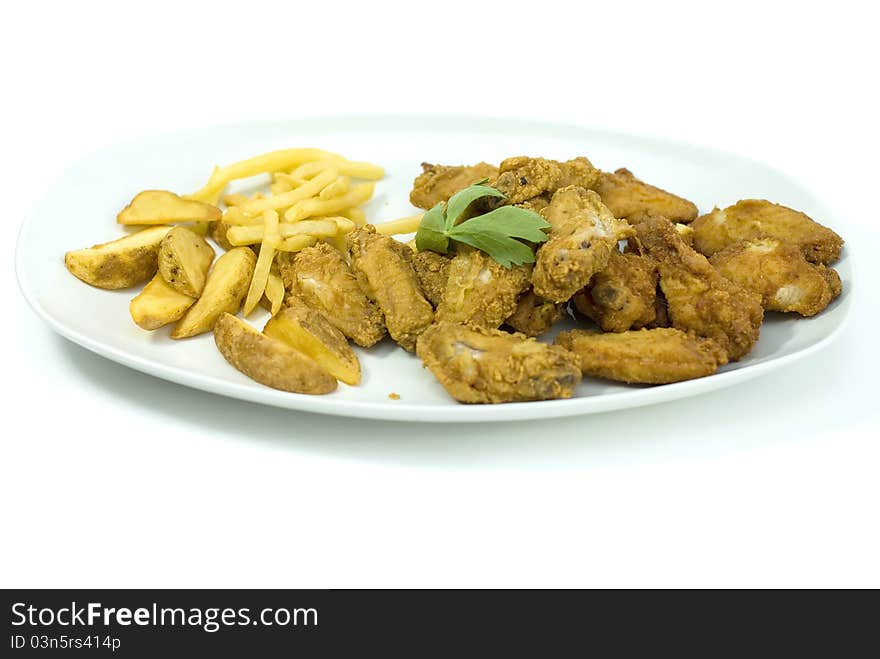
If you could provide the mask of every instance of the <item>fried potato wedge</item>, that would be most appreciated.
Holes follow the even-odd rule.
[[[230,225],[222,221],[216,221],[209,224],[209,236],[223,249],[228,251],[236,247],[229,240],[227,236],[227,232],[230,227]]]
[[[361,379],[361,370],[359,361],[344,335],[328,321],[324,315],[301,302],[296,302],[268,321],[263,332],[299,350],[312,359],[337,379],[349,385],[358,385]]]
[[[228,313],[222,313],[214,328],[215,343],[226,360],[237,369],[252,379],[267,386],[284,391],[308,394],[322,394],[332,392],[338,386],[335,378],[305,354],[281,341],[258,331],[246,322]]]
[[[146,330],[154,330],[172,322],[179,320],[194,303],[196,298],[182,294],[169,285],[161,274],[156,274],[139,295],[133,298],[129,306],[131,316],[136,325]]]
[[[220,316],[224,313],[236,313],[240,307],[243,299],[248,290],[256,263],[256,256],[249,247],[237,247],[222,255],[216,262],[208,275],[204,289],[200,298],[177,324],[171,334],[171,338],[177,339],[189,337],[211,331]]]
[[[163,226],[146,229],[119,239],[84,249],[66,252],[65,257],[65,265],[72,274],[84,282],[96,287],[106,289],[123,289],[148,281],[157,272],[159,247],[163,238],[172,228]]]
[[[185,199],[172,192],[164,190],[147,190],[137,194],[132,200],[117,216],[117,223],[125,225],[140,225],[163,224],[179,222],[203,222],[220,220],[223,214],[219,208],[211,204],[193,200]]]
[[[160,246],[158,257],[160,274],[172,288],[185,295],[196,298],[200,296],[205,285],[208,271],[214,259],[215,252],[205,239],[185,227],[175,227],[165,235]]]

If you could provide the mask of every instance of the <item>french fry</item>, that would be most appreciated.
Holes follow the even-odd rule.
[[[370,182],[353,186],[350,191],[341,196],[326,200],[310,198],[297,202],[286,211],[284,217],[287,222],[294,222],[316,216],[332,215],[348,208],[362,204],[369,200],[373,193],[376,184]]]
[[[248,201],[248,196],[238,193],[231,193],[223,196],[221,201],[228,207],[232,207],[239,206]]]
[[[311,180],[297,188],[284,193],[256,200],[246,202],[237,208],[246,215],[257,215],[266,210],[277,210],[291,207],[296,203],[317,195],[323,188],[338,178],[338,172],[331,168],[321,172]]]
[[[283,304],[285,293],[285,288],[277,267],[273,264],[270,271],[265,290],[265,297],[268,301],[270,306],[269,310],[273,317],[279,312]]]
[[[270,185],[270,192],[272,195],[276,195],[284,193],[289,191],[293,188],[288,182],[282,181],[273,181]]]
[[[287,238],[281,240],[277,247],[277,251],[292,252],[297,252],[316,244],[318,242],[318,238],[310,235],[300,235]]]
[[[412,233],[417,231],[424,213],[382,223],[375,225],[377,233],[388,235],[392,235]]]
[[[216,203],[225,187],[233,180],[247,178],[261,174],[279,171],[288,171],[306,162],[317,160],[343,160],[341,156],[320,149],[304,148],[273,151],[221,167],[215,167],[207,183],[200,189],[187,197],[188,199],[212,203]]]
[[[326,186],[319,192],[318,196],[321,200],[325,200],[340,196],[348,192],[350,188],[350,177],[344,176],[340,176]]]
[[[279,220],[277,212],[273,210],[267,210],[263,212],[264,228],[264,234],[250,286],[244,303],[243,312],[245,316],[249,315],[254,309],[264,293],[272,264],[274,260],[274,252],[281,239],[278,229]]]
[[[355,207],[353,208],[349,208],[339,212],[340,215],[351,220],[359,227],[366,224],[366,213],[360,208]]]
[[[343,224],[336,221],[337,217],[306,220],[295,223],[281,223],[276,227],[280,238],[286,238],[301,235],[311,235],[315,237],[324,237],[336,235],[343,228],[347,228],[347,232],[353,230],[353,222],[348,229],[350,221],[345,218],[339,218]],[[227,232],[227,237],[231,244],[238,246],[259,243],[266,239],[265,226],[252,225],[250,226],[232,226]]]
[[[377,165],[367,162],[343,160],[342,162],[334,164],[341,174],[365,180],[376,181],[384,178],[385,172],[383,168]]]
[[[239,206],[235,206],[227,209],[223,215],[222,222],[231,226],[242,226],[261,225],[263,221],[259,215],[255,216],[244,213]]]

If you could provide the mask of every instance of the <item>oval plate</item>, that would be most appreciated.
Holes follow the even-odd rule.
[[[454,402],[414,356],[404,352],[387,339],[372,349],[359,351],[365,378],[357,388],[343,385],[333,395],[309,396],[277,391],[255,383],[228,365],[217,351],[211,334],[183,341],[171,341],[167,328],[152,333],[140,330],[129,318],[128,303],[137,291],[102,291],[81,283],[67,272],[62,262],[65,251],[111,240],[122,235],[114,216],[140,189],[163,188],[185,193],[201,187],[215,164],[224,164],[265,151],[297,146],[314,146],[383,165],[388,170],[366,212],[373,223],[414,213],[407,196],[422,161],[455,164],[500,160],[510,155],[531,154],[560,160],[586,154],[597,167],[610,170],[625,166],[645,180],[695,201],[702,212],[746,198],[765,198],[803,211],[846,236],[845,228],[803,187],[769,167],[738,156],[701,147],[575,127],[510,120],[387,116],[313,119],[221,127],[139,140],[102,150],[77,163],[58,180],[23,225],[17,246],[16,269],[23,293],[36,312],[60,334],[94,352],[135,369],[197,389],[269,405],[324,414],[392,420],[454,422],[547,418],[635,407],[698,394],[750,379],[813,353],[829,343],[845,322],[852,296],[852,276],[848,249],[836,265],[844,284],[844,294],[820,315],[809,320],[769,313],[756,347],[746,358],[707,378],[656,387],[628,386],[587,378],[573,399],[497,405],[464,405]],[[251,322],[261,328],[267,316],[255,315]]]

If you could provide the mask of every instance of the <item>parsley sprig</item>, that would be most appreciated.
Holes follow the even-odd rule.
[[[450,242],[463,243],[482,251],[506,268],[535,261],[534,247],[526,243],[544,243],[548,236],[543,230],[551,227],[539,214],[514,206],[500,206],[491,211],[462,220],[474,203],[481,199],[505,200],[506,196],[498,190],[485,184],[485,179],[460,191],[444,203],[439,203],[424,214],[416,235],[416,246],[419,251],[429,250],[445,254],[450,250]]]

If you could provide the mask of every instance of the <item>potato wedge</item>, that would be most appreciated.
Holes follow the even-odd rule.
[[[302,303],[297,303],[285,309],[269,320],[264,329],[264,333],[297,349],[312,359],[338,380],[350,385],[358,385],[361,379],[361,370],[359,361],[344,335],[326,319],[324,315]]]
[[[214,221],[209,226],[209,236],[223,249],[228,251],[236,247],[230,243],[226,234],[231,225],[229,225],[222,221]]]
[[[185,227],[175,227],[164,236],[158,254],[159,272],[168,284],[179,293],[196,298],[200,296],[204,288],[208,271],[214,259],[215,252],[205,239]]]
[[[217,260],[208,276],[202,295],[177,324],[171,334],[171,338],[177,339],[189,337],[211,331],[220,316],[224,313],[236,313],[249,287],[256,263],[256,256],[250,248],[238,247],[227,252]]]
[[[337,387],[336,379],[303,353],[283,342],[259,332],[246,322],[228,313],[223,313],[214,327],[215,344],[226,360],[237,369],[252,379],[267,386],[285,391],[308,394],[322,394],[334,391]]]
[[[170,286],[160,274],[156,274],[139,295],[132,299],[129,307],[132,320],[141,328],[147,330],[154,330],[172,322],[179,320],[193,304],[196,300],[192,297],[182,294]]]
[[[106,289],[118,289],[127,288],[147,281],[157,272],[159,244],[172,227],[152,227],[110,242],[99,244],[89,248],[67,252],[65,256],[65,265],[72,274],[81,280],[95,287]]]
[[[137,194],[132,200],[117,216],[117,223],[127,225],[139,225],[162,224],[181,222],[203,222],[219,220],[222,216],[221,210],[215,206],[204,202],[185,199],[172,192],[164,190],[147,190]]]

